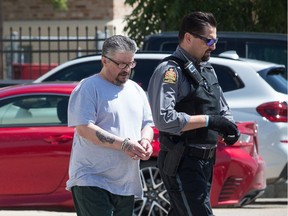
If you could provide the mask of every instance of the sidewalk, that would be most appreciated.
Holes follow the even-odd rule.
[[[261,198],[261,197],[257,199],[256,200],[254,203],[259,204],[284,204],[282,205],[286,204],[287,206],[288,202],[288,198]]]
[[[245,215],[252,213],[251,215],[258,216],[274,215],[281,216],[287,216],[288,211],[287,207],[288,199],[286,198],[259,198],[253,203],[241,208],[214,208],[213,210],[217,215],[226,216],[235,215],[240,216]],[[63,212],[35,210],[0,210],[0,216],[76,216],[76,212]]]

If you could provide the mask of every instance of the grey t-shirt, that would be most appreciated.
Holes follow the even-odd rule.
[[[69,100],[68,113],[68,125],[70,127],[92,123],[113,134],[122,137],[128,137],[134,140],[139,140],[141,137],[141,130],[147,125],[153,125],[150,107],[145,93],[141,87],[133,81],[129,80],[122,86],[117,86],[105,80],[97,74],[81,81],[73,91]],[[67,189],[70,190],[72,186],[96,186],[104,189],[114,194],[123,195],[134,195],[138,197],[142,197],[142,190],[139,172],[139,161],[131,159],[124,152],[103,147],[93,143],[78,135],[75,129],[69,169],[69,179],[67,182]]]

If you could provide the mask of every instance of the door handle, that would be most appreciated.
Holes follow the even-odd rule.
[[[66,143],[68,141],[72,140],[73,137],[68,135],[62,135],[60,136],[50,136],[44,139],[47,142],[53,144],[51,145]]]

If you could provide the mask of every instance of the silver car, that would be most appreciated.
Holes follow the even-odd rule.
[[[288,137],[287,130],[287,80],[280,74],[285,72],[285,66],[272,63],[246,59],[235,59],[224,57],[211,57],[210,61],[214,67],[225,96],[233,112],[236,121],[254,121],[258,123],[259,145],[259,151],[265,161],[267,166],[266,175],[267,183],[270,184],[281,181],[287,180]],[[35,83],[53,81],[78,81],[84,78],[100,71],[101,67],[101,55],[94,55],[96,56],[83,57],[63,63],[40,77],[34,81]],[[132,71],[131,79],[139,83],[145,91],[148,85],[149,79],[156,65],[169,54],[149,53],[136,53],[135,58],[137,65]]]

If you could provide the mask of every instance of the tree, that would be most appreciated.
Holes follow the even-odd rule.
[[[69,0],[48,0],[51,1],[52,5],[56,8],[61,10],[65,10],[69,9],[67,7],[67,1]]]
[[[255,0],[255,5],[254,9],[256,16],[255,31],[270,32],[282,33],[286,33],[287,35],[287,0],[282,0],[278,1],[268,0],[262,1],[264,0]]]
[[[271,0],[207,0],[193,0],[189,1],[185,0],[126,0],[125,3],[135,8],[131,14],[124,19],[127,23],[123,30],[131,37],[136,40],[137,44],[140,45],[146,35],[163,31],[177,31],[183,16],[184,15],[192,11],[211,11],[215,16],[218,22],[218,31],[243,31],[268,32],[287,33],[287,0],[281,0],[277,1]]]

